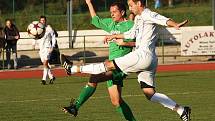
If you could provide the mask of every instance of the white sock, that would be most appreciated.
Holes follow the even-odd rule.
[[[53,74],[51,73],[51,69],[49,67],[48,72],[49,79],[52,79],[53,78]]]
[[[44,68],[43,71],[43,75],[42,80],[46,80],[47,78],[48,72],[48,68]]]
[[[177,110],[177,114],[178,112],[179,116],[181,116],[184,110],[184,107],[180,106],[179,107]]]
[[[175,103],[177,102],[175,102],[171,99],[165,95],[160,93],[156,93],[152,96],[151,100],[152,102],[156,102],[161,104],[165,107],[170,108],[168,109],[174,110],[175,109],[177,104]],[[177,111],[178,114],[181,115],[183,111],[183,107],[179,106],[178,110]]]
[[[77,73],[77,66],[75,65],[74,64],[71,68],[71,73],[74,74],[72,73]]]
[[[104,64],[105,63],[94,63],[96,64],[91,64],[83,66],[80,66],[80,72],[83,73],[95,74],[99,74],[105,72],[107,72],[107,70]]]

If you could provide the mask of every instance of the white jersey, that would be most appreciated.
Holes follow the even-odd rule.
[[[47,25],[45,29],[45,32],[43,37],[39,40],[38,39],[39,43],[39,47],[41,51],[42,50],[46,48],[53,48],[55,46],[56,42],[55,34],[53,29],[52,29],[50,25]]]
[[[50,59],[51,54],[49,50],[49,49],[54,47],[56,43],[55,33],[54,32],[52,28],[50,27],[52,26],[47,25],[45,29],[45,32],[43,37],[39,40],[38,39],[39,43],[39,47],[40,49],[39,54],[42,62],[43,62]]]
[[[134,25],[131,30],[128,31],[124,33],[125,40],[126,39],[132,39],[136,38],[136,50],[122,57],[116,58],[114,61],[116,64],[120,69],[122,71],[126,74],[128,74],[132,72],[138,72],[138,81],[146,83],[148,85],[155,87],[155,83],[154,81],[157,65],[157,59],[156,55],[155,50],[156,41],[158,40],[158,26],[157,24],[165,26],[167,26],[167,22],[169,19],[157,13],[153,12],[146,8],[141,14],[142,15],[137,15],[135,18]]]
[[[157,24],[165,26],[167,26],[167,22],[169,19],[155,12],[153,12],[147,8],[141,13],[141,15],[136,16],[134,21],[134,25],[132,29],[124,33],[125,40],[126,39],[132,39],[136,38],[136,49],[140,49],[146,51],[150,53],[155,54],[155,46],[156,42],[158,39],[158,28]]]

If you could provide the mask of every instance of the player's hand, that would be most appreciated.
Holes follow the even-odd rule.
[[[115,39],[114,41],[117,45],[122,46],[126,45],[125,44],[125,41],[124,43],[123,39]]]
[[[178,30],[181,29],[179,28],[187,24],[188,22],[188,20],[184,20],[184,21],[178,24],[176,24],[178,25],[174,28]]]
[[[15,36],[15,39],[19,39],[19,36]]]
[[[113,35],[107,35],[106,37],[105,35],[104,42],[106,44],[110,41],[114,39],[116,37]]]
[[[130,13],[129,18],[128,16],[129,20],[134,21],[135,15],[134,13]]]
[[[52,53],[53,49],[54,48],[49,48],[48,51],[50,53]]]
[[[91,4],[91,0],[85,0],[86,4]]]

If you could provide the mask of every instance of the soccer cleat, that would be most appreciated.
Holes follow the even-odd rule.
[[[41,85],[46,85],[46,81],[45,80],[41,80]]]
[[[60,57],[62,67],[64,68],[67,74],[67,75],[71,75],[71,68],[73,65],[73,63],[68,60],[63,53],[62,55],[61,53],[61,59]]]
[[[70,106],[66,107],[62,107],[64,108],[62,109],[65,113],[69,113],[75,117],[78,115],[78,111],[74,103],[75,100],[73,98],[70,103]]]
[[[56,79],[54,76],[51,80],[50,78],[49,84],[54,84],[54,82]]]
[[[184,110],[180,118],[182,119],[180,120],[186,121],[190,121],[191,119],[190,120],[191,108],[189,107],[184,107]]]

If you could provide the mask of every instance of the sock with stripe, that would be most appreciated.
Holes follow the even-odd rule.
[[[79,109],[83,104],[84,103],[90,98],[88,97],[91,97],[95,91],[96,89],[96,87],[91,87],[93,86],[86,85],[81,91],[81,92],[78,98],[76,99],[75,104],[77,109]]]
[[[104,72],[108,72],[107,71],[106,67],[104,63],[94,63],[96,64],[92,64],[81,66],[80,67],[80,72],[82,73],[95,74],[99,74]],[[78,67],[74,65],[73,67],[72,65],[71,72],[72,73],[77,73],[78,71],[77,67],[78,69]]]

